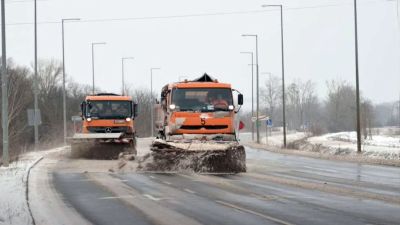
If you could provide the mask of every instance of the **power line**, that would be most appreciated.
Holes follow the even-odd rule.
[[[235,15],[258,14],[273,11],[277,11],[274,9],[268,9],[264,10],[256,10],[240,11],[222,12],[208,13],[188,14],[178,15],[156,16],[141,17],[119,18],[114,18],[94,19],[90,19],[82,20],[78,23],[93,23],[110,22],[133,21],[157,20],[168,19],[192,18],[199,17],[220,16]],[[348,6],[352,5],[348,3],[337,3],[335,4],[330,4],[310,6],[296,7],[287,7],[284,11],[304,10],[311,9],[328,8],[333,7]],[[14,26],[29,25],[34,24],[30,22],[22,22],[20,23],[8,23],[7,26]],[[56,21],[46,21],[38,22],[38,24],[61,24],[58,20]],[[375,0],[373,1],[368,1],[368,3],[378,3],[380,0]]]

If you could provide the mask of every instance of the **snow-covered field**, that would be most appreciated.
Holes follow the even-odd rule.
[[[262,144],[266,144],[272,146],[279,147],[283,146],[283,136],[282,132],[273,132],[271,136],[270,132],[268,135],[270,136],[266,137],[265,133],[266,132],[262,133],[261,142]],[[306,133],[302,132],[287,131],[287,143],[302,139],[306,137]]]
[[[22,155],[17,161],[10,164],[8,168],[0,167],[0,225],[5,224],[32,224],[32,220],[30,214],[26,198],[27,173],[30,167],[42,157],[50,151],[40,151],[36,152],[32,152]],[[54,151],[59,149],[54,149]]]
[[[356,132],[347,132],[331,133],[319,136],[308,137],[306,133],[302,132],[288,131],[287,137],[287,141],[289,148],[294,148],[299,150],[306,151],[325,153],[333,155],[349,155],[357,153],[357,141]],[[400,137],[398,128],[379,128],[373,129],[373,136],[363,140],[362,145],[362,155],[371,158],[379,159],[400,160]],[[261,135],[261,142],[262,144],[279,148],[283,146],[283,137],[282,132],[274,132],[267,137],[265,135],[264,131]],[[297,142],[295,145],[292,143]]]
[[[393,159],[400,159],[400,135],[395,136],[379,135],[372,135],[372,138],[363,139],[362,145],[362,149],[363,155],[370,157],[376,158]],[[340,132],[338,133],[332,133],[320,136],[312,137],[308,138],[307,142],[313,145],[318,145],[326,148],[336,154],[341,153],[353,153],[357,151],[357,139],[356,132]]]

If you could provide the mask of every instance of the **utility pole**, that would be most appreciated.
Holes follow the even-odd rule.
[[[125,77],[124,72],[124,61],[130,59],[134,60],[133,59],[135,58],[131,57],[123,57],[121,61],[122,61],[122,95],[125,95],[125,80],[124,75]]]
[[[9,144],[8,125],[9,121],[8,120],[8,100],[7,79],[8,81],[7,72],[7,67],[6,44],[6,32],[5,9],[5,0],[1,0],[1,18],[2,28],[1,26],[2,34],[2,66],[1,70],[2,76],[2,120],[3,142],[3,157],[2,155],[3,161],[3,165],[6,167],[10,166],[9,165]]]
[[[151,121],[150,127],[151,133],[151,137],[154,137],[154,105],[153,92],[153,70],[158,70],[162,68],[151,68],[150,71],[151,72],[150,77],[150,96],[151,98],[150,103]]]
[[[66,19],[62,19],[62,59],[63,67],[62,65],[63,71],[63,119],[64,137],[64,145],[68,144],[67,143],[66,138],[67,140],[67,124],[66,105],[66,83],[65,64],[65,51],[64,32],[64,22],[67,21],[78,21],[81,19],[77,18],[70,18]]]
[[[360,102],[359,83],[359,73],[358,46],[358,34],[357,15],[357,0],[354,0],[354,13],[355,33],[355,60],[356,80],[356,100],[357,126],[357,153],[361,153],[361,127],[360,108]]]
[[[98,42],[96,43],[92,43],[92,94],[95,95],[95,73],[94,56],[94,47],[97,45],[104,45],[107,43],[103,42]]]
[[[399,130],[400,128],[400,93],[399,95],[398,108],[398,120]]]
[[[287,141],[286,116],[286,107],[285,88],[285,66],[284,47],[284,32],[283,13],[283,5],[264,5],[261,7],[279,7],[280,11],[280,15],[281,33],[281,57],[282,57],[281,61],[282,73],[282,97],[283,117],[283,141],[284,147],[285,149],[287,145]]]
[[[254,37],[255,39],[256,49],[256,134],[257,132],[256,138],[258,145],[260,142],[260,136],[259,111],[259,69],[258,50],[258,35],[250,34],[244,34],[241,36],[246,37]]]
[[[243,54],[250,54],[251,56],[251,88],[252,107],[251,112],[252,117],[254,117],[254,53],[252,52],[240,52]],[[254,141],[254,124],[252,121],[252,141]]]
[[[37,0],[34,0],[34,74],[34,124],[34,128],[35,150],[39,149],[38,148],[39,141],[38,116],[39,109],[38,104],[38,73],[37,69],[38,65],[37,54]]]

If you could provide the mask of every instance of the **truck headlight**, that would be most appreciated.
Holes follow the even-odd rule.
[[[233,109],[234,111],[234,106],[233,105],[229,105],[228,108],[228,109],[232,111]]]
[[[174,104],[172,104],[169,106],[170,110],[175,110],[176,109],[176,105]]]
[[[126,121],[129,122],[131,121],[131,118],[126,118]]]
[[[85,119],[89,122],[93,120],[90,118]]]

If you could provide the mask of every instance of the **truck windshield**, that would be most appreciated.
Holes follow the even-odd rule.
[[[189,89],[186,88],[182,89],[174,89],[172,96],[172,102],[176,107],[176,111],[199,111],[204,112],[221,111],[225,111],[229,110],[229,106],[233,105],[233,101],[231,89],[225,88],[191,88]]]
[[[88,101],[87,105],[86,116],[88,117],[102,119],[124,119],[132,116],[132,111],[131,102],[129,101]]]

